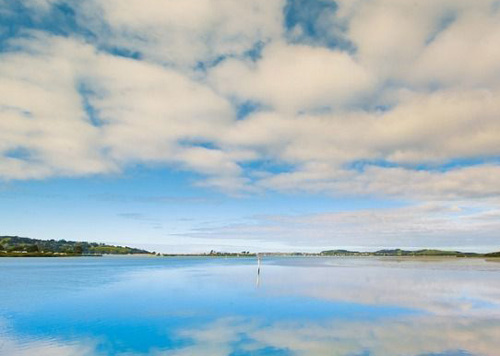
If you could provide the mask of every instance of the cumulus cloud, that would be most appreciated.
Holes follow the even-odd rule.
[[[197,143],[212,140],[220,130],[232,122],[232,109],[226,100],[216,95],[209,89],[176,72],[152,64],[98,52],[93,46],[74,40],[34,33],[31,37],[15,42],[22,50],[3,54],[0,73],[3,79],[0,85],[2,114],[1,149],[4,155],[0,173],[5,178],[39,178],[61,175],[81,175],[116,172],[128,164],[147,162],[178,164],[202,173],[234,176],[239,174],[239,168],[230,157],[246,159],[244,154],[237,155],[211,148],[194,147]]]
[[[52,56],[48,53],[33,54],[28,52],[2,54],[2,62],[0,70],[1,115],[2,115],[0,135],[3,158],[0,171],[3,178],[41,178],[52,175],[82,175],[96,173],[109,172],[113,170],[113,163],[103,161],[97,144],[99,134],[98,130],[86,122],[84,109],[81,104],[81,99],[75,89],[77,74],[71,57],[75,48],[65,43],[59,43],[69,56]],[[89,53],[84,50],[85,56]]]
[[[498,88],[500,73],[500,66],[498,62],[500,51],[495,44],[500,40],[500,12],[492,11],[491,7],[484,6],[488,2],[479,2],[478,7],[470,7],[462,12],[452,24],[429,44],[418,56],[413,69],[414,73],[410,76],[415,82],[420,83],[438,82],[446,86],[467,86],[472,87],[485,85]]]
[[[229,60],[224,62],[212,71],[212,79],[214,86],[227,95],[234,95],[264,103],[283,112],[312,109],[325,106],[345,106],[372,88],[373,80],[370,73],[361,66],[347,53],[323,48],[300,45],[289,45],[281,43],[267,45],[262,54],[263,58],[255,64],[247,63],[237,60]]]
[[[283,0],[240,2],[228,0],[189,0],[180,2],[175,0],[159,0],[151,1],[145,6],[143,2],[138,0],[93,1],[83,7],[82,12],[89,17],[97,15],[101,25],[111,30],[100,40],[107,45],[116,45],[136,51],[149,60],[181,68],[194,67],[199,62],[210,62],[224,56],[240,56],[253,49],[256,44],[280,37],[282,33],[282,16]],[[99,27],[94,18],[93,25]]]
[[[51,10],[61,2],[37,0],[24,4],[32,29],[17,28],[2,48],[0,70],[1,160],[0,175],[4,180],[120,173],[132,164],[165,164],[201,174],[199,184],[233,192],[266,190],[324,192],[334,195],[377,195],[421,200],[472,199],[498,196],[498,159],[500,152],[500,52],[497,45],[500,12],[496,1],[447,0],[406,3],[391,0],[339,1],[321,11],[305,11],[294,18],[292,11],[301,11],[300,4],[272,1],[240,2],[227,0],[179,1],[153,1],[146,6],[137,0],[113,1],[66,2],[64,12],[74,22],[74,33],[47,26],[54,15]],[[242,103],[253,103],[255,111],[239,116]],[[266,161],[268,169],[259,167]]]

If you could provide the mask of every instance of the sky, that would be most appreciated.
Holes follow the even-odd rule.
[[[500,0],[255,0],[249,1],[227,0],[0,0],[0,234],[38,238],[94,241],[136,246],[162,252],[251,251],[318,251],[335,248],[374,250],[381,248],[441,248],[480,251],[500,251]]]

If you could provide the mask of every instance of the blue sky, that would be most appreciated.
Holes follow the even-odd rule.
[[[137,0],[84,1],[30,0],[15,2],[3,0],[0,7],[0,233],[43,238],[90,240],[142,246],[164,252],[301,250],[318,251],[325,248],[438,247],[483,251],[499,249],[500,207],[500,50],[500,15],[498,1],[445,0],[410,3],[387,0],[358,1],[262,0],[243,2],[224,0],[153,0],[147,3]]]

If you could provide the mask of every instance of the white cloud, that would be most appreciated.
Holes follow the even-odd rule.
[[[180,163],[203,173],[212,174],[220,167],[219,174],[237,174],[240,168],[225,156],[231,156],[216,149],[208,150],[189,148],[194,142],[212,140],[215,135],[232,120],[232,109],[226,100],[217,96],[209,89],[173,71],[154,65],[97,52],[92,46],[71,40],[35,34],[34,38],[17,42],[24,50],[3,55],[0,73],[2,80],[0,84],[2,116],[1,149],[4,155],[0,173],[5,178],[38,178],[57,175],[79,175],[114,172],[129,164],[139,162]],[[211,158],[218,157],[218,163],[210,159],[211,165],[196,163],[195,152],[210,152]],[[84,99],[93,109],[95,117],[85,111]],[[17,157],[14,153],[20,149],[26,150],[28,157]],[[87,93],[78,92],[83,85]],[[183,140],[188,141],[187,148],[183,148]]]
[[[496,160],[500,154],[500,52],[495,45],[499,32],[499,12],[492,1],[423,1],[416,4],[390,0],[351,2],[340,1],[337,13],[330,12],[320,20],[329,21],[342,38],[352,43],[352,48],[326,48],[308,43],[287,43],[283,21],[283,1],[238,2],[226,0],[153,1],[146,6],[138,0],[74,3],[76,22],[96,35],[86,43],[71,36],[64,38],[31,32],[11,41],[2,54],[0,69],[0,150],[3,154],[0,174],[5,180],[115,173],[135,163],[169,164],[207,176],[201,184],[233,191],[284,190],[401,197],[417,200],[470,199],[499,196]],[[261,110],[237,121],[235,102],[257,101]],[[143,53],[141,60],[125,58],[105,52],[116,47]],[[250,60],[242,55],[260,41],[264,44],[261,54]],[[271,169],[243,167],[242,162],[266,161]],[[192,70],[198,60],[212,65],[207,72]],[[51,6],[49,1],[38,1],[27,4],[33,8]],[[272,165],[285,165],[285,172],[275,173]],[[456,162],[443,170],[440,166]],[[95,113],[89,116],[89,105]]]
[[[257,177],[257,185],[278,190],[298,190],[339,194],[364,194],[422,199],[445,199],[461,197],[472,198],[498,195],[498,165],[491,163],[468,166],[467,161],[477,159],[477,163],[500,155],[499,92],[483,90],[444,90],[430,93],[401,92],[398,106],[386,112],[373,113],[358,111],[333,114],[303,115],[291,115],[268,111],[256,113],[228,127],[228,131],[220,138],[221,146],[244,147],[257,151],[262,158],[292,166],[287,172],[263,174]],[[451,165],[445,170],[439,169],[440,164],[456,161],[456,166]],[[428,170],[416,169],[420,165],[428,166]],[[359,161],[361,169],[355,167]],[[347,168],[354,163],[354,168]]]
[[[499,196],[499,178],[500,167],[496,165],[483,165],[461,168],[443,172],[437,171],[416,170],[401,168],[367,167],[361,172],[340,169],[336,170],[328,165],[308,164],[293,172],[267,176],[260,180],[258,184],[275,190],[296,191],[319,193],[325,192],[332,195],[349,196],[362,195],[399,198],[414,200],[439,200],[476,199]]]
[[[451,83],[456,84],[461,83],[476,84],[491,83],[491,73],[498,77],[498,65],[499,53],[494,44],[498,35],[498,11],[494,10],[495,0],[474,1],[468,0],[452,1],[448,0],[432,1],[424,0],[417,3],[386,0],[355,2],[340,0],[339,18],[348,23],[348,38],[355,44],[360,62],[376,72],[380,80],[395,80],[403,82],[411,82],[415,79],[421,84]]]
[[[323,249],[336,248],[371,250],[400,247],[410,249],[437,248],[467,250],[477,251],[479,245],[483,251],[489,252],[497,249],[497,232],[500,227],[498,216],[498,201],[493,201],[473,204],[467,201],[458,201],[453,203],[432,203],[385,209],[373,209],[315,214],[257,216],[247,222],[240,222],[200,229],[194,229],[186,235],[199,239],[210,238],[214,236],[239,239],[247,241],[255,241],[258,250],[269,248],[283,250],[282,242],[289,245],[284,247],[287,251],[302,250],[317,252]]]
[[[373,83],[370,74],[347,53],[323,48],[300,45],[290,45],[278,42],[267,46],[262,53],[263,58],[255,64],[236,60],[229,60],[224,62],[212,71],[212,81],[216,88],[229,95],[233,94],[243,98],[247,98],[267,104],[278,110],[287,112],[315,108],[325,106],[344,106],[355,100],[372,88]]]
[[[29,151],[29,159],[23,159],[4,157],[0,170],[2,178],[40,178],[52,175],[81,175],[114,171],[113,163],[103,161],[98,147],[99,131],[87,123],[81,103],[81,99],[75,89],[78,74],[75,70],[71,57],[78,48],[69,42],[58,42],[61,51],[65,52],[67,56],[52,56],[49,49],[44,53],[9,53],[3,55],[0,67],[0,105],[2,117],[0,135],[1,149],[5,154],[11,150],[24,149]],[[89,56],[88,49],[82,47],[84,58]]]
[[[186,0],[182,1],[170,0],[152,0],[146,5],[140,0],[114,0],[110,1],[94,1],[84,7],[88,17],[97,16],[113,30],[102,39],[106,43],[140,51],[147,59],[183,68],[194,66],[199,61],[210,61],[226,55],[240,55],[253,48],[257,42],[278,38],[282,33],[282,14],[283,0],[260,0],[249,2],[242,2],[227,0]]]
[[[420,53],[410,78],[414,78],[417,83],[439,82],[447,86],[490,86],[498,88],[500,77],[500,50],[496,44],[500,41],[500,11],[493,12],[490,8],[480,9],[475,8],[465,13],[454,22]]]

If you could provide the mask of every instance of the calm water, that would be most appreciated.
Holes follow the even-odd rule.
[[[256,259],[151,258],[129,257],[99,258],[45,258],[0,259],[0,355],[113,355],[232,356],[255,355],[423,356],[500,356],[500,262],[477,259],[409,260],[365,258],[265,258],[258,281]]]

